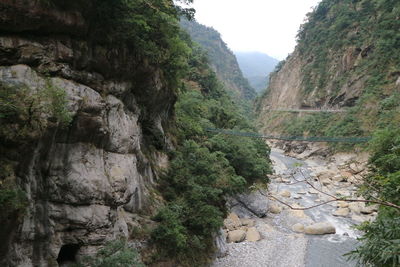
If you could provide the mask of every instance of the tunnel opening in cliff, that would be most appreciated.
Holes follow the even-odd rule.
[[[64,263],[72,263],[76,262],[76,257],[77,253],[80,248],[81,247],[77,244],[66,244],[62,246],[59,252],[57,259],[57,261],[60,266]]]

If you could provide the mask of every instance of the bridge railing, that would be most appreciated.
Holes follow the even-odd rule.
[[[302,113],[338,113],[347,112],[347,110],[343,109],[322,109],[324,108],[318,109],[314,109],[310,108],[310,109],[305,108],[301,109],[292,109],[286,108],[288,109],[283,108],[279,109],[279,108],[277,109],[264,109],[265,111],[276,112],[283,112]]]

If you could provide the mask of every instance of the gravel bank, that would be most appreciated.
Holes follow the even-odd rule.
[[[269,266],[274,267],[297,267],[304,266],[306,262],[304,262],[307,244],[307,239],[300,235],[290,234],[286,234],[275,230],[272,232],[261,231],[261,233],[264,239],[258,242],[248,242],[233,244],[228,244],[229,249],[229,253],[226,257],[218,259],[213,263],[212,267],[265,267]]]

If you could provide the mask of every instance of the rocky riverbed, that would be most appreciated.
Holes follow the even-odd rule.
[[[377,206],[366,206],[361,203],[334,202],[305,210],[298,210],[290,209],[287,205],[296,208],[310,207],[321,204],[333,198],[329,196],[358,198],[356,192],[362,176],[366,171],[366,157],[358,155],[338,154],[328,159],[298,154],[302,160],[284,155],[284,151],[275,148],[271,154],[275,172],[271,180],[268,191],[264,190],[256,190],[249,194],[236,197],[229,202],[231,212],[226,220],[220,239],[228,243],[219,243],[221,250],[212,267],[279,266],[339,267],[356,266],[355,262],[350,261],[343,255],[354,249],[357,245],[356,238],[362,234],[352,227],[364,221],[375,219]],[[315,188],[310,187],[311,183]]]

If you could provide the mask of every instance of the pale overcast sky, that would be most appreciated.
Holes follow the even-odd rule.
[[[271,56],[281,60],[294,50],[295,44],[295,37],[300,26],[303,22],[306,15],[321,0],[194,0],[193,6],[196,10],[196,17],[197,21],[204,25],[211,26],[221,33],[223,39],[232,51],[257,51],[266,53]]]

